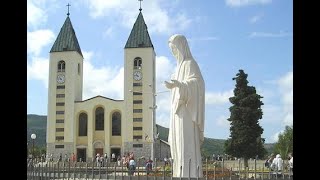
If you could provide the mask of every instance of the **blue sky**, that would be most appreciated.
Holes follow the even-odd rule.
[[[264,114],[260,124],[264,130],[263,135],[267,143],[275,142],[279,133],[284,130],[286,125],[291,125],[293,121],[293,5],[291,0],[223,0],[205,1],[183,0],[142,0],[142,11],[156,54],[157,78],[157,91],[167,90],[162,82],[169,79],[176,65],[176,61],[171,54],[167,43],[170,36],[177,33],[185,35],[188,39],[191,51],[199,65],[206,84],[205,136],[217,139],[227,139],[230,133],[227,119],[230,115],[228,108],[232,105],[227,98],[232,97],[235,83],[232,79],[241,68],[248,74],[249,85],[256,87],[257,93],[264,97],[262,109]],[[47,115],[49,52],[67,16],[67,4],[70,3],[70,18],[84,56],[84,88],[83,95],[84,99],[99,95],[115,99],[123,99],[123,77],[124,47],[139,12],[139,0],[27,0],[27,114]],[[169,93],[162,93],[157,96],[157,123],[168,128],[169,120]]]

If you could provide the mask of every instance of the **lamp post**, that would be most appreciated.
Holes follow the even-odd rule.
[[[36,138],[36,134],[32,133],[34,134],[31,134],[32,144],[32,161],[34,158],[34,142]]]
[[[155,111],[157,107],[158,106],[154,105],[151,107],[148,108],[152,110],[152,119],[151,117],[152,121],[152,125],[153,129],[151,140],[152,142],[151,153],[151,158],[154,162],[154,147],[155,149],[154,145],[155,147],[154,138],[154,126],[153,128],[155,121]],[[152,96],[155,98],[156,95]]]

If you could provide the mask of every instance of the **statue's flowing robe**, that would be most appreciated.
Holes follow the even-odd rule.
[[[191,177],[203,177],[202,168],[202,163],[200,147],[204,140],[204,134],[203,136],[204,128],[205,94],[205,85],[198,65],[191,55],[186,40],[178,42],[177,41],[173,41],[182,55],[180,54],[176,71],[172,76],[172,79],[180,81],[179,86],[171,89],[171,102],[172,104],[171,108],[169,134],[168,141],[170,145],[172,160],[173,158],[173,177],[189,177],[189,172]]]

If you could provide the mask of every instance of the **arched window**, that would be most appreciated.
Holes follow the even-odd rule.
[[[134,69],[141,69],[142,67],[142,59],[140,57],[136,57],[134,60]]]
[[[87,117],[88,117],[86,113],[81,113],[79,116],[79,136],[87,136]]]
[[[96,109],[95,114],[95,130],[104,130],[104,109],[101,107],[100,107]]]
[[[112,136],[121,136],[121,114],[118,112],[116,112],[112,114]]]
[[[65,72],[65,62],[62,60],[58,62],[58,66],[57,71],[60,72]]]

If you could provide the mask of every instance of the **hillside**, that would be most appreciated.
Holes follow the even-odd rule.
[[[27,138],[29,143],[31,139],[30,137],[32,133],[35,133],[37,136],[35,143],[36,146],[46,147],[46,126],[47,116],[43,116],[31,114],[30,114],[28,115],[27,116]],[[201,148],[202,153],[206,156],[210,156],[213,154],[224,154],[223,150],[224,148],[224,144],[225,140],[221,139],[206,138],[206,136],[203,144]],[[167,142],[168,138],[169,129],[165,127],[161,126],[157,124],[156,126],[159,134],[159,138]],[[270,155],[272,151],[274,146],[274,144],[268,143],[264,146]]]
[[[36,135],[35,145],[38,146],[46,146],[46,132],[47,120],[47,116],[43,116],[39,115],[30,114],[28,115],[27,116],[27,138],[28,144],[31,144],[31,136],[32,133],[35,133]]]

